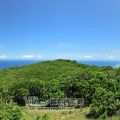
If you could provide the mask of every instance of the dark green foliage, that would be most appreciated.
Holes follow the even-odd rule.
[[[119,101],[120,103],[120,68],[116,69],[111,68],[110,66],[104,67],[90,66],[82,64],[78,64],[76,61],[64,60],[56,60],[52,61],[48,61],[34,64],[20,67],[12,68],[0,71],[0,88],[2,100],[3,98],[5,102],[9,102],[11,98],[14,102],[15,102],[20,105],[25,105],[23,97],[26,96],[38,96],[40,101],[41,100],[43,101],[50,98],[63,98],[67,97],[72,98],[85,98],[85,105],[87,106],[91,106],[91,110],[90,115],[94,117],[97,117],[111,115],[118,113],[120,106]]]
[[[117,112],[118,109],[119,111],[120,107],[120,100],[116,97],[118,96],[111,91],[108,91],[101,87],[100,87],[98,88],[97,88],[92,102],[91,109],[91,115],[94,117],[99,117],[99,116],[104,118],[105,117],[109,115],[110,116],[111,116]]]

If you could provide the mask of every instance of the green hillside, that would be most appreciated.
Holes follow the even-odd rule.
[[[54,60],[56,61],[52,61],[42,62],[30,65],[19,67],[12,68],[3,70],[0,71],[0,79],[3,80],[5,79],[3,78],[10,80],[16,79],[17,76],[17,79],[22,78],[27,78],[28,76],[29,80],[31,78],[37,78],[43,80],[51,80],[59,77],[64,73],[66,73],[72,71],[76,71],[74,70],[88,67],[86,65],[82,65],[75,62],[76,61],[62,60]]]
[[[2,99],[9,102],[11,99],[19,105],[25,105],[25,103],[23,97],[28,95],[37,96],[40,98],[38,99],[43,101],[50,98],[85,98],[85,106],[89,106],[91,107],[90,112],[88,116],[91,117],[110,116],[118,113],[120,106],[120,69],[114,69],[108,66],[107,67],[87,66],[89,65],[80,64],[75,61],[65,60],[55,60],[53,61],[47,61],[29,65],[1,70],[0,73],[0,83],[1,99]]]

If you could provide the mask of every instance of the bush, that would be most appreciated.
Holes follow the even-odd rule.
[[[93,104],[91,105],[91,109],[90,114],[91,116],[96,118],[99,117],[105,118],[105,117],[114,115],[119,110],[120,106],[120,101],[117,97],[117,94],[113,93],[115,92],[109,91],[101,87],[100,87],[98,88],[97,88],[92,102]]]
[[[0,120],[20,120],[22,113],[20,109],[17,105],[9,104],[0,104]]]
[[[42,120],[50,120],[50,118],[48,114],[44,114],[42,117]]]

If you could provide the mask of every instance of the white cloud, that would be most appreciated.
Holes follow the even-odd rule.
[[[34,55],[24,55],[19,58],[22,58],[29,59],[34,58]]]
[[[93,56],[89,55],[83,55],[76,57],[81,60],[88,60],[93,59]]]
[[[42,59],[44,57],[41,55],[37,55],[28,54],[21,56],[15,58],[24,59]]]
[[[112,50],[107,53],[108,55],[107,54],[106,59],[111,60],[120,60],[120,49],[114,49]]]
[[[0,59],[7,59],[9,57],[5,55],[0,55]]]
[[[57,47],[62,48],[67,48],[71,46],[69,43],[59,43],[58,42]]]
[[[37,55],[36,58],[41,58],[39,59],[43,58],[43,55]]]
[[[110,60],[115,59],[117,58],[114,56],[109,56],[108,59],[112,59]]]
[[[68,59],[79,60],[77,59],[84,60],[92,60],[93,58],[94,57],[90,55],[86,55],[74,54],[70,53],[72,54],[58,54],[56,57],[56,59],[60,58],[61,59]]]
[[[90,55],[86,55],[84,56],[83,57],[83,58],[88,59],[90,59],[94,57]]]

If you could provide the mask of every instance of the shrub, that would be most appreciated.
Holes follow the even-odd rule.
[[[98,88],[97,88],[92,102],[93,104],[91,105],[91,109],[90,114],[91,116],[96,118],[99,117],[105,118],[107,116],[112,116],[113,114],[117,114],[116,113],[119,109],[120,105],[120,101],[117,97],[117,94],[113,93],[115,92],[109,91],[101,87],[100,87]]]
[[[50,116],[48,114],[44,114],[42,117],[42,120],[50,120]]]
[[[20,109],[17,105],[9,104],[0,104],[0,120],[20,120],[22,114]]]

